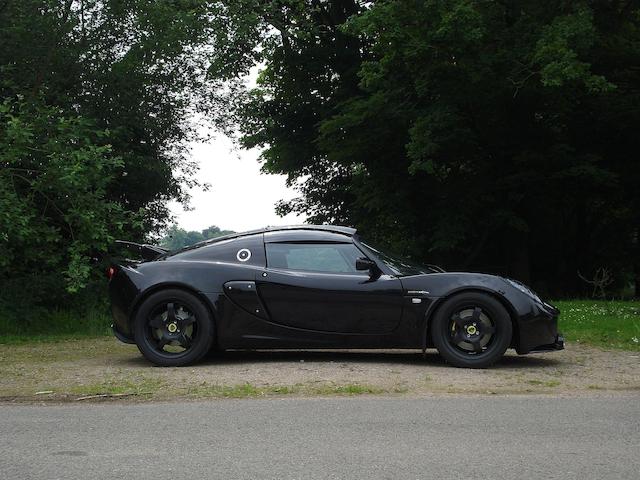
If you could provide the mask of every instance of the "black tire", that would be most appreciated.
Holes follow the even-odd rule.
[[[458,367],[475,368],[485,368],[493,364],[503,356],[511,341],[513,329],[509,313],[499,301],[486,294],[474,292],[467,292],[458,294],[446,300],[438,309],[432,319],[431,332],[433,343],[442,357],[450,364]]]
[[[134,322],[134,339],[139,350],[149,361],[159,366],[184,366],[198,361],[211,349],[214,339],[214,327],[213,320],[204,304],[195,295],[179,289],[165,289],[157,292],[149,296],[138,309]]]

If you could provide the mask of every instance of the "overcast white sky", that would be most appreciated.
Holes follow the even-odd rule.
[[[262,174],[257,159],[260,151],[235,148],[231,139],[221,134],[216,134],[213,138],[205,143],[192,143],[192,158],[200,164],[200,170],[197,176],[200,181],[212,185],[206,193],[200,189],[190,190],[192,211],[184,211],[180,204],[173,202],[169,205],[179,226],[187,230],[200,230],[215,224],[222,229],[242,231],[273,225],[299,224],[304,222],[304,217],[293,215],[278,217],[275,212],[275,203],[281,199],[290,199],[296,196],[296,192],[286,187],[284,176]]]

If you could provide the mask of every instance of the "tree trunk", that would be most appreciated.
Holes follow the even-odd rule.
[[[636,257],[634,264],[634,296],[636,299],[640,299],[640,263]]]

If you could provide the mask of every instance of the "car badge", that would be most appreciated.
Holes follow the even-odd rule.
[[[243,248],[238,251],[236,256],[237,258],[240,262],[244,262],[248,261],[251,257],[251,252],[249,249]]]

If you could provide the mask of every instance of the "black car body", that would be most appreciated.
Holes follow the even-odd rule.
[[[557,331],[558,311],[520,283],[497,276],[475,273],[447,273],[432,267],[417,267],[389,256],[363,242],[351,227],[304,225],[263,229],[222,237],[169,253],[150,246],[147,250],[147,262],[122,262],[112,267],[109,284],[115,335],[124,342],[136,343],[147,358],[160,365],[180,365],[195,361],[211,349],[303,349],[382,348],[424,349],[435,346],[448,361],[458,366],[485,367],[500,358],[508,346],[520,353],[563,349],[563,342]]]

